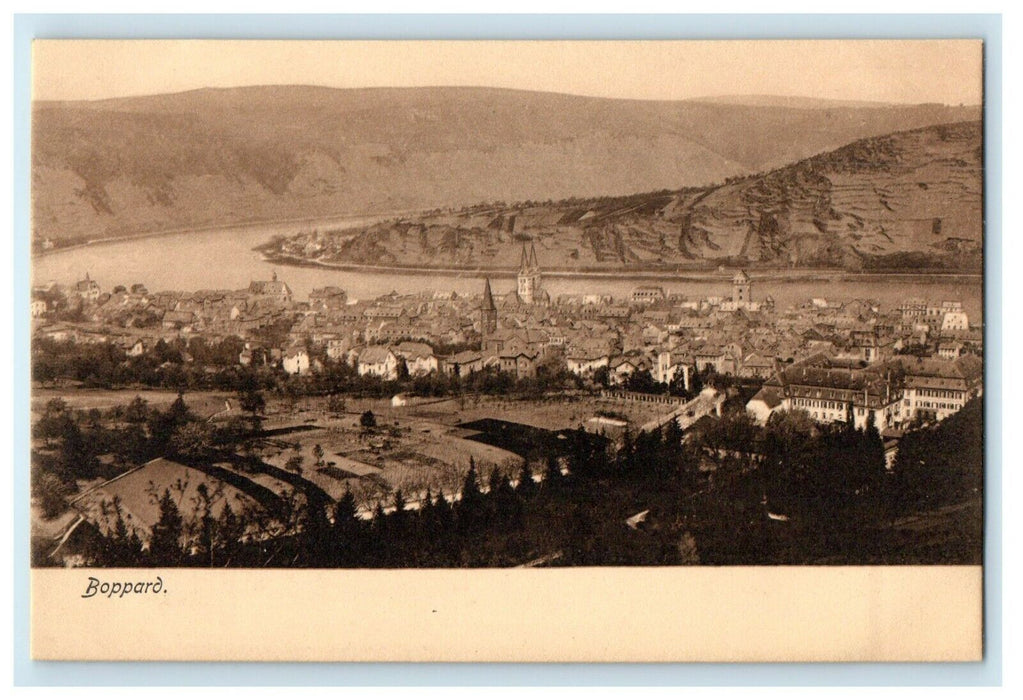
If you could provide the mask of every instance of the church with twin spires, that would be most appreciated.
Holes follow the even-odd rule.
[[[517,287],[515,291],[505,296],[504,307],[533,306],[550,306],[551,298],[548,292],[543,288],[541,271],[533,242],[530,240],[528,252],[524,241],[520,258],[520,266],[517,276]]]
[[[534,245],[531,241],[527,248],[525,241],[522,246],[516,289],[503,297],[501,307],[511,309],[538,306],[549,306],[551,302],[550,294],[543,288],[542,275]],[[494,332],[498,324],[498,311],[491,288],[489,278],[485,278],[483,298],[480,310],[481,329],[484,334]]]
[[[528,253],[524,242],[522,247],[519,272],[517,278],[517,295],[522,304],[531,305],[538,303],[549,303],[550,299],[542,289],[542,274],[538,263],[534,244],[530,242]]]

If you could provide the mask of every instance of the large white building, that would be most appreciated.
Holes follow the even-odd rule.
[[[393,380],[397,378],[400,359],[389,346],[369,346],[360,353],[357,363],[357,369],[360,376],[369,374],[381,377],[386,380]]]
[[[248,293],[255,296],[271,298],[281,302],[290,302],[293,297],[292,290],[285,282],[278,280],[275,270],[272,274],[272,279],[268,281],[251,281],[248,289]]]
[[[969,330],[969,324],[968,315],[963,310],[950,310],[945,313],[942,320],[941,329],[942,332],[955,331],[964,331]]]
[[[919,299],[910,299],[899,305],[899,310],[904,320],[922,321],[943,331],[964,331],[969,329],[969,320],[961,301],[944,301],[939,305],[931,304]]]
[[[651,304],[663,302],[666,298],[664,287],[648,285],[649,286],[639,286],[632,291],[631,297],[632,303],[645,304]]]
[[[691,358],[685,353],[666,350],[657,353],[657,361],[652,371],[653,378],[657,381],[668,385],[678,376],[682,376],[684,388],[688,391],[691,385],[691,379],[694,368]]]
[[[747,409],[761,425],[776,411],[804,410],[818,423],[846,422],[851,418],[857,428],[863,429],[871,418],[879,431],[899,424],[903,421],[902,390],[895,368],[883,363],[861,369],[850,366],[842,366],[823,355],[816,355],[777,372],[747,404]]]
[[[432,347],[425,343],[404,341],[392,349],[397,356],[404,360],[411,376],[418,376],[425,375],[438,370],[438,360],[433,351]]]
[[[966,402],[983,394],[983,361],[974,355],[965,355],[954,360],[947,360],[935,358],[908,358],[900,360],[905,373],[905,388],[903,400],[903,418],[907,421],[917,418],[930,421],[941,421],[962,409]]]
[[[822,355],[816,355],[779,372],[764,384],[762,389],[747,403],[747,409],[760,423],[765,423],[772,413],[779,410],[805,410],[816,422],[825,423],[848,420],[851,415],[857,428],[865,427],[869,415],[879,430],[900,426],[913,420],[940,421],[961,410],[967,402],[983,394],[983,361],[976,356],[965,355],[956,359],[902,357],[863,368],[841,367]]]
[[[608,367],[610,360],[609,354],[604,350],[590,350],[583,349],[571,352],[566,357],[566,364],[568,371],[580,376],[591,374],[601,367]]]
[[[287,350],[284,354],[282,360],[282,368],[289,374],[304,374],[308,373],[310,366],[310,357],[304,347],[296,346]]]

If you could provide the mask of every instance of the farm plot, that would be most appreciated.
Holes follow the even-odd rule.
[[[410,408],[408,415],[450,425],[462,425],[485,419],[497,419],[548,430],[577,429],[587,420],[600,413],[611,413],[623,417],[635,428],[671,411],[666,407],[624,400],[581,395],[565,395],[534,400],[526,400],[503,397],[468,397],[425,406],[421,409]]]

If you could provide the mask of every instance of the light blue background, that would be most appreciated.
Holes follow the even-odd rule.
[[[1001,15],[260,15],[16,15],[14,23],[14,468],[14,680],[17,685],[709,685],[1000,685],[1002,660],[1001,399],[1002,336],[1001,123],[1002,104]],[[32,662],[29,658],[29,480],[28,476],[29,354],[29,286],[30,42],[34,38],[519,39],[896,38],[981,38],[985,40],[986,276],[986,410],[987,464],[985,568],[985,662],[968,664],[689,664],[578,665],[560,664],[224,664]]]

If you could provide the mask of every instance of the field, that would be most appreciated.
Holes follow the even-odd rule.
[[[147,401],[151,408],[164,409],[177,398],[177,392],[142,388],[126,390],[91,389],[78,386],[73,386],[66,388],[51,388],[33,387],[30,400],[30,408],[34,418],[42,413],[48,401],[55,398],[63,399],[72,410],[84,410],[97,409],[104,411],[119,405],[127,405],[137,396]],[[209,416],[226,409],[225,402],[230,402],[231,406],[235,406],[234,394],[226,392],[189,392],[185,399],[190,409],[199,416]]]
[[[485,421],[492,419],[548,431],[575,429],[599,411],[613,411],[638,425],[666,412],[665,407],[578,396],[529,400],[476,396],[450,399],[410,399],[410,406],[393,406],[387,399],[346,399],[345,414],[333,415],[326,411],[323,399],[306,398],[292,404],[270,402],[265,428],[275,434],[262,451],[263,460],[285,470],[289,462],[300,464],[302,478],[310,481],[336,500],[350,488],[364,508],[371,508],[378,502],[390,502],[394,490],[401,489],[407,501],[415,504],[426,491],[457,494],[472,457],[485,481],[494,467],[514,474],[531,448],[521,440],[503,441],[500,436],[491,434]],[[369,431],[360,426],[359,417],[368,410],[374,414],[377,426]],[[318,444],[323,451],[322,464],[318,465],[314,450]]]
[[[359,414],[345,414],[341,417],[329,417],[324,413],[313,429],[289,433],[262,442],[261,456],[264,462],[280,468],[294,470],[297,462],[300,476],[320,488],[333,500],[340,499],[349,488],[363,507],[371,508],[379,501],[390,502],[393,491],[401,489],[407,501],[416,502],[428,488],[435,494],[442,489],[448,496],[459,490],[472,457],[486,476],[493,467],[511,471],[521,465],[521,459],[513,453],[454,435],[457,429],[423,420],[383,421],[376,428],[367,429],[359,425]],[[317,464],[316,445],[322,450],[321,464]]]
[[[538,453],[558,453],[558,431],[576,429],[600,411],[624,417],[636,426],[667,412],[668,408],[578,395],[522,400],[505,397],[472,396],[447,399],[408,399],[408,406],[393,406],[389,399],[346,399],[343,413],[330,412],[325,397],[285,398],[268,395],[262,436],[250,446],[263,465],[255,470],[228,461],[196,466],[199,471],[176,467],[193,474],[192,487],[204,479],[231,493],[238,506],[271,511],[292,497],[318,504],[338,501],[350,490],[367,516],[378,504],[389,507],[399,489],[410,507],[416,508],[427,491],[457,499],[471,461],[475,461],[484,486],[495,469],[515,478],[527,457],[537,475],[542,468]],[[175,483],[163,483],[160,469],[150,464],[141,471],[105,485],[102,479],[79,483],[79,494],[89,494],[69,513],[92,512],[118,495],[130,519],[148,530],[155,518],[156,494]],[[107,410],[130,403],[138,395],[153,408],[164,410],[177,398],[177,392],[139,389],[97,390],[71,386],[60,389],[37,388],[32,395],[32,411],[37,419],[50,399],[61,398],[74,410]],[[218,424],[241,415],[235,395],[223,392],[189,392],[183,397],[191,411]],[[34,531],[50,540],[66,525],[65,518],[45,519],[34,504]],[[361,418],[367,410],[375,416],[374,426],[363,426]],[[196,500],[193,494],[181,494],[182,507]],[[194,518],[191,506],[183,511],[187,523]]]
[[[551,430],[576,429],[588,419],[603,411],[621,415],[635,427],[643,424],[654,418],[670,412],[669,407],[608,399],[591,396],[563,395],[534,400],[522,400],[498,397],[473,397],[460,401],[454,398],[448,401],[405,409],[409,414],[442,422],[467,423],[489,418],[493,418]]]

